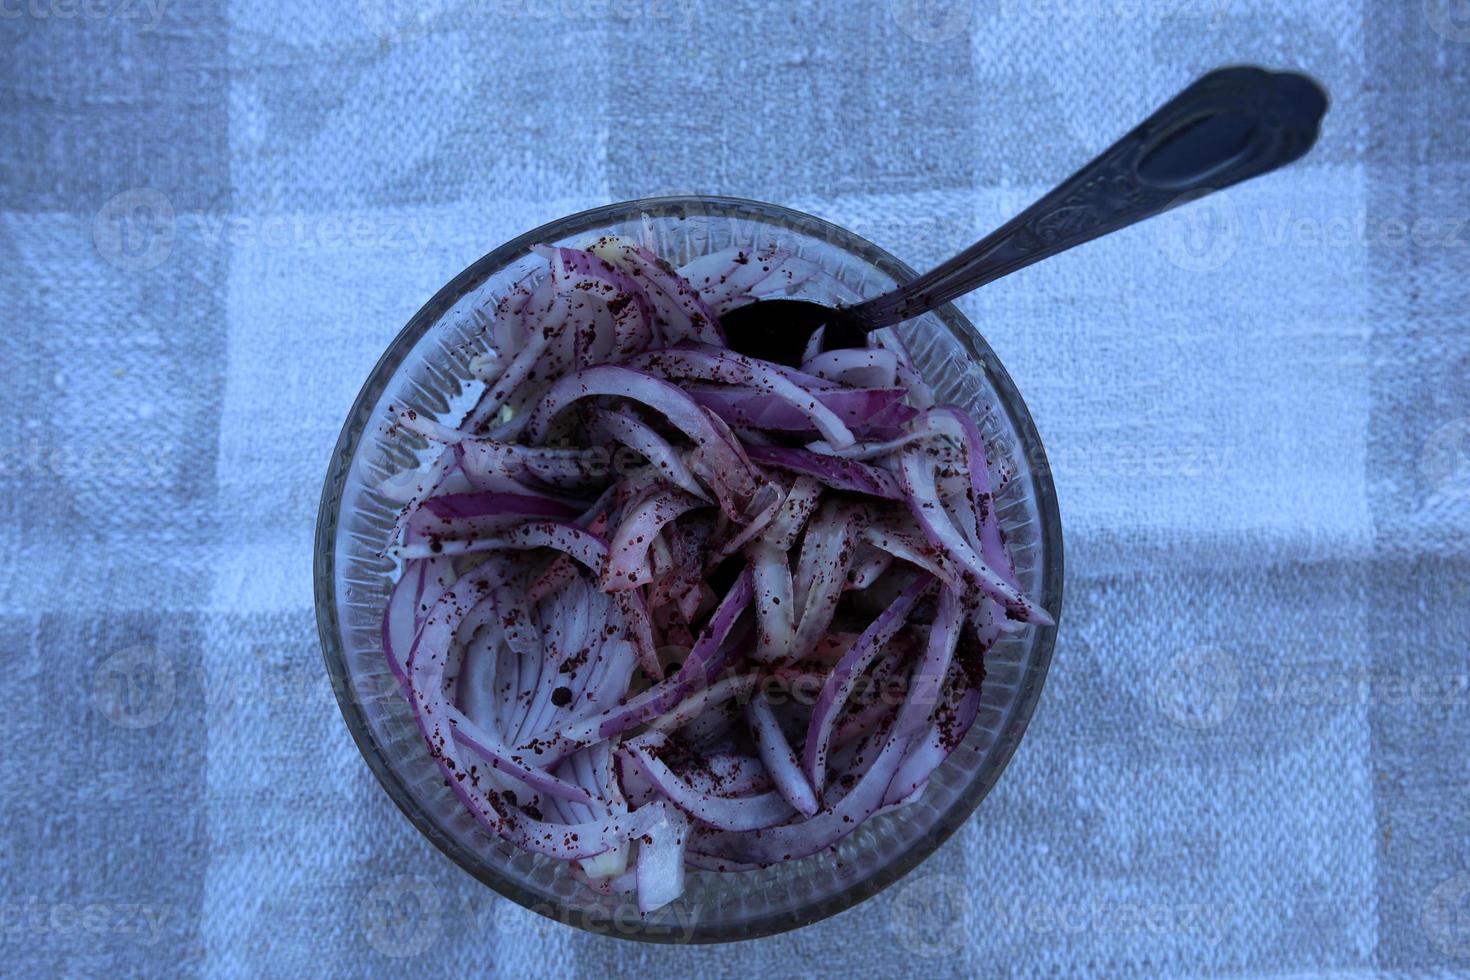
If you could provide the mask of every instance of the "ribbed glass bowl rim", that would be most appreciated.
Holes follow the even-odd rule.
[[[691,195],[644,198],[609,204],[565,216],[522,234],[479,258],[442,287],[407,323],[375,365],[350,410],[328,465],[315,534],[314,590],[319,634],[326,668],[341,711],[357,747],[383,788],[418,831],[468,873],[501,895],[548,918],[599,933],[638,941],[705,943],[757,938],[809,925],[850,908],[899,880],[936,850],[967,819],[999,779],[1024,734],[1037,705],[1053,653],[1056,627],[1041,628],[1033,661],[1021,680],[1009,727],[997,741],[988,766],[978,771],[956,804],[902,856],[877,873],[794,914],[786,912],[739,924],[701,924],[686,938],[620,921],[614,930],[593,911],[568,908],[505,877],[443,831],[419,805],[387,760],[353,691],[341,642],[335,579],[335,550],[343,487],[375,404],[418,342],[449,309],[498,270],[525,256],[532,245],[598,230],[640,215],[751,220],[821,238],[902,283],[916,277],[914,270],[882,248],[832,222],[783,206],[737,197]],[[952,304],[934,311],[971,358],[984,365],[986,377],[1015,426],[1022,454],[1029,460],[1046,564],[1042,574],[1041,602],[1060,618],[1063,580],[1062,534],[1055,490],[1040,437],[1021,396],[993,351],[973,326]]]

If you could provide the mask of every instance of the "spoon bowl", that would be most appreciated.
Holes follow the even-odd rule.
[[[850,314],[849,308],[828,306],[812,301],[796,299],[764,299],[726,312],[721,318],[721,325],[732,348],[742,353],[773,362],[796,366],[800,364],[813,335],[819,329],[824,328],[821,349],[826,350],[866,346],[867,328],[863,322]]]

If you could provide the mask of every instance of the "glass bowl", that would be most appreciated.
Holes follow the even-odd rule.
[[[560,863],[521,850],[484,833],[443,783],[384,660],[380,628],[393,565],[378,555],[390,532],[396,508],[377,489],[426,459],[426,443],[389,425],[388,405],[439,414],[461,405],[470,391],[468,361],[485,344],[478,315],[516,283],[545,270],[528,249],[535,243],[576,244],[606,233],[635,237],[651,229],[664,256],[677,263],[720,248],[778,243],[815,262],[861,297],[876,295],[915,275],[909,267],[865,239],[813,216],[770,204],[722,197],[667,197],[614,204],[559,219],[493,250],[450,281],[412,318],[374,368],[350,412],[328,468],[316,534],[315,597],[325,662],[347,724],[372,771],[414,825],[460,866],[502,895],[534,911],[594,932],[647,941],[704,942],[751,938],[796,928],[845,910],[899,879],[935,850],[968,816],[995,783],[1019,743],[1038,700],[1053,649],[1056,628],[1030,627],[1001,641],[988,653],[980,714],[965,743],[933,775],[921,800],[870,820],[831,851],[771,869],[729,874],[690,870],[683,898],[643,917],[630,898],[600,895],[574,879]],[[962,405],[979,418],[998,476],[1008,476],[996,500],[1024,591],[1058,617],[1062,590],[1062,539],[1055,495],[1041,442],[1019,394],[986,341],[953,306],[948,306],[898,328],[920,370],[941,400]],[[833,301],[820,287],[802,287],[802,298]]]

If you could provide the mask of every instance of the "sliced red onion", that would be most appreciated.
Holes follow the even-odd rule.
[[[608,477],[611,463],[610,454],[602,447],[583,449],[558,449],[536,448],[478,439],[466,439],[457,443],[454,448],[461,467],[473,484],[497,478],[522,483],[529,478],[552,488],[577,489],[604,484]]]
[[[738,370],[741,364],[761,365],[807,391],[823,391],[834,393],[842,390],[843,386],[836,382],[828,380],[787,365],[753,359],[745,355],[736,354],[723,346],[690,342],[684,342],[674,345],[670,345],[670,349],[699,351],[708,354],[739,358],[740,360],[730,362],[731,370]],[[660,352],[649,350],[648,355]]]
[[[952,420],[961,435],[967,457],[967,468],[973,493],[971,504],[977,524],[981,556],[1011,588],[1019,589],[1015,568],[1004,541],[995,512],[995,504],[983,440],[977,426],[969,414],[955,406],[945,405],[933,409],[934,414],[942,414]]]
[[[660,332],[667,343],[687,339],[724,346],[724,339],[715,314],[704,301],[699,292],[668,263],[647,248],[624,239],[604,237],[592,245],[590,250],[627,274],[636,282],[645,287],[644,292],[659,309]]]
[[[858,531],[861,540],[936,577],[952,588],[965,589],[964,573],[939,548],[915,536],[887,527],[869,526]]]
[[[636,588],[652,581],[653,575],[647,561],[648,551],[664,526],[703,503],[697,498],[676,488],[653,492],[627,513],[613,537],[601,578],[603,591],[620,591]]]
[[[890,739],[882,746],[873,762],[839,802],[821,809],[808,819],[754,832],[707,831],[696,833],[690,844],[692,850],[710,864],[727,863],[733,867],[764,867],[799,859],[826,850],[853,832],[884,805],[884,796],[901,760],[904,744]]]
[[[477,577],[486,574],[477,569],[455,583],[438,601],[413,644],[406,660],[414,714],[437,762],[453,784],[462,782],[475,771],[458,751],[457,744],[462,742],[494,768],[515,777],[536,791],[564,799],[591,799],[585,789],[568,784],[545,771],[523,763],[520,756],[491,734],[481,730],[448,702],[443,690],[445,659],[451,640],[462,619],[476,605],[485,600],[491,581]],[[495,809],[487,804],[473,809],[488,817]],[[491,829],[499,831],[502,823],[498,818]]]
[[[734,518],[739,518],[758,488],[758,477],[732,443],[727,430],[723,433],[687,394],[672,384],[626,368],[614,366],[598,366],[564,377],[549,388],[532,413],[528,426],[528,434],[534,445],[543,441],[556,414],[578,399],[602,395],[622,397],[651,406],[695,442],[703,456],[702,475]]]
[[[570,305],[564,294],[556,293],[553,299],[553,307],[539,326],[530,330],[525,344],[508,364],[494,385],[490,386],[467,418],[463,427],[471,433],[480,434],[486,432],[510,396],[524,384],[541,361],[549,345],[565,327]]]
[[[504,641],[497,626],[498,612],[492,602],[479,604],[461,624],[459,633],[463,638],[459,666],[453,669],[455,678],[452,684],[446,684],[446,697],[462,711],[473,723],[494,733],[502,730],[496,690],[500,660],[497,647]]]
[[[728,351],[716,352],[700,349],[676,348],[650,352],[628,359],[625,363],[629,368],[667,379],[706,381],[741,386],[783,402],[809,420],[828,442],[838,447],[851,445],[855,438],[847,427],[822,400],[820,394],[803,388],[767,363]]]
[[[907,696],[898,711],[893,733],[897,738],[906,738],[915,734],[930,722],[959,641],[961,624],[959,600],[954,591],[941,586],[935,615],[924,654],[914,669],[908,685]]]
[[[575,561],[565,554],[556,557],[528,588],[526,596],[529,603],[536,603],[568,586],[577,577],[578,571]]]
[[[750,795],[763,792],[773,786],[769,773],[758,758],[743,753],[712,751],[703,758],[708,771],[707,785],[701,788],[709,792],[717,792],[721,795],[736,796]]]
[[[544,765],[558,760],[586,745],[613,737],[670,710],[682,700],[711,683],[734,654],[726,644],[737,620],[749,605],[753,595],[750,572],[746,570],[737,581],[714,614],[681,668],[672,678],[656,684],[622,704],[602,711],[585,720],[573,723],[547,737],[519,746],[518,750]]]
[[[700,611],[712,602],[714,594],[705,584],[701,582],[677,600],[678,610],[686,622],[693,622],[700,616]]]
[[[822,493],[822,485],[817,481],[805,476],[798,476],[786,496],[781,508],[769,529],[766,542],[779,551],[789,552],[817,505]]]
[[[400,683],[406,683],[408,678],[405,658],[415,637],[427,614],[457,577],[448,558],[436,558],[405,561],[403,570],[391,593],[385,612],[382,630],[384,647],[390,668]]]
[[[457,467],[457,461],[453,452],[447,449],[436,454],[427,465],[408,473],[399,473],[390,478],[379,487],[379,491],[391,499],[403,502],[389,536],[389,542],[399,539],[423,502],[439,490],[449,476]]]
[[[571,699],[564,705],[558,705],[553,695],[558,688],[566,688],[574,698],[586,685],[569,677],[561,668],[571,663],[574,657],[597,657],[608,639],[603,629],[603,623],[616,623],[612,599],[594,588],[588,578],[580,577],[571,585],[529,612],[540,636],[539,679],[531,688],[531,699],[512,737],[512,741],[523,741],[571,718]]]
[[[897,379],[909,393],[909,401],[919,410],[927,409],[936,402],[932,390],[915,366],[905,344],[899,336],[895,327],[889,327],[869,333],[870,342],[879,348],[892,352],[896,357],[896,371]]]
[[[799,371],[726,350],[716,315],[753,298],[811,290],[826,303],[860,299],[810,261],[775,247],[696,260],[682,277],[645,244],[604,236],[585,249],[539,246],[552,270],[517,286],[494,310],[466,312],[492,349],[477,354],[471,372],[486,385],[459,426],[404,408],[391,424],[441,447],[421,470],[396,477],[382,493],[403,504],[388,551],[403,562],[382,619],[384,653],[446,783],[481,825],[517,846],[569,862],[576,878],[605,895],[634,892],[646,912],[681,894],[685,866],[738,871],[816,853],[837,843],[870,816],[912,802],[977,718],[984,651],[1023,620],[1050,621],[1022,597],[996,513],[982,435],[967,413],[934,401],[893,330],[877,331],[866,348],[823,352],[818,332]],[[816,706],[780,705],[760,687],[768,682],[810,689]],[[894,689],[899,700],[854,698],[859,681]],[[623,466],[613,447],[628,447],[648,465]],[[787,732],[806,731],[799,759]],[[919,601],[938,581],[937,601]]]
[[[565,521],[577,516],[575,508],[544,496],[534,496],[522,493],[467,493],[463,494],[441,494],[425,501],[408,523],[406,542],[421,543],[439,539],[470,539],[480,535],[500,532],[517,526],[527,520],[546,519]]]
[[[826,781],[828,746],[836,720],[852,692],[857,679],[904,625],[916,602],[933,584],[932,577],[920,574],[863,633],[828,676],[814,707],[803,751],[803,766],[813,786],[820,795]]]
[[[747,706],[747,718],[761,758],[781,794],[790,806],[803,816],[809,817],[816,812],[818,806],[816,796],[780,726],[769,703],[758,692]]]
[[[826,327],[823,325],[814,330],[804,347],[801,360],[804,365],[809,363],[821,353],[825,345],[825,335]]]
[[[556,823],[535,819],[515,809],[502,792],[497,798],[505,816],[498,834],[521,849],[565,861],[592,858],[624,845],[629,839],[653,831],[656,815],[647,808],[620,814],[615,814],[584,823]]]
[[[822,440],[816,440],[807,444],[806,448],[814,452],[849,459],[864,461],[895,455],[897,450],[912,443],[937,438],[948,438],[957,444],[963,443],[964,433],[948,413],[931,409],[913,417],[900,433],[889,439],[856,442],[850,446],[839,449]]]
[[[882,550],[869,547],[866,554],[856,561],[849,575],[846,586],[851,589],[860,590],[869,588],[876,584],[891,566],[894,556]]]
[[[674,807],[659,801],[641,809],[637,813],[652,813],[652,819],[648,823],[639,852],[636,870],[639,910],[646,913],[662,907],[680,896],[684,888],[685,847],[688,838],[689,824],[687,818]]]
[[[743,699],[750,695],[758,679],[757,674],[749,673],[730,676],[687,698],[672,710],[648,722],[648,731],[664,733],[671,732],[690,724],[709,708],[723,703],[731,699]]]
[[[719,314],[726,311],[731,300],[749,294],[753,288],[779,270],[789,254],[774,246],[759,248],[737,246],[696,258],[678,269],[678,274],[698,291],[705,302]]]
[[[1029,622],[1049,625],[1054,621],[1044,610],[1030,602],[986,564],[950,520],[939,500],[931,461],[920,452],[909,446],[900,453],[900,471],[913,514],[927,538],[950,557],[989,595],[1004,606],[1008,615]]]
[[[903,500],[903,492],[893,475],[884,470],[858,462],[831,457],[796,448],[749,446],[746,451],[750,460],[758,465],[772,466],[809,476],[833,489],[866,494],[890,500]]]
[[[898,360],[894,353],[880,348],[835,349],[818,354],[804,361],[802,370],[815,376],[860,388],[890,388],[894,386]]]
[[[651,619],[642,594],[639,590],[616,593],[616,602],[622,613],[626,628],[625,635],[633,645],[639,663],[649,675],[656,675],[658,664],[656,641],[653,636]],[[616,626],[610,623],[609,628]]]
[[[700,499],[709,500],[706,492],[691,473],[678,452],[650,426],[629,414],[594,410],[593,417],[613,439],[642,455],[658,472],[660,477]]]
[[[521,523],[496,536],[457,540],[434,541],[427,544],[401,546],[396,552],[405,557],[421,557],[437,555],[462,555],[504,550],[519,550],[547,547],[566,552],[586,565],[589,560],[596,560],[598,571],[606,557],[606,544],[598,537],[574,525],[550,521],[538,521],[534,523]]]
[[[791,650],[795,637],[795,618],[796,612],[792,576],[785,551],[763,543],[751,545],[750,554],[758,629],[754,657],[766,664],[791,659]]]
[[[497,302],[493,317],[477,310],[475,320],[484,332],[488,332],[493,344],[493,350],[501,360],[514,356],[527,342],[531,319],[537,319],[551,306],[556,286],[549,275],[532,284],[522,280]]]
[[[442,423],[427,416],[420,415],[416,410],[406,409],[398,412],[395,418],[396,424],[405,429],[415,433],[430,441],[451,445],[456,444],[469,437],[466,433],[459,429]]]
[[[801,659],[815,646],[831,624],[854,556],[854,537],[861,520],[861,513],[856,507],[834,501],[813,521],[806,534],[793,583],[795,601],[800,610],[789,654],[790,659]]]
[[[666,575],[653,584],[648,600],[649,607],[656,610],[683,597],[698,586],[704,571],[703,557],[707,543],[712,535],[712,522],[687,520],[676,523],[668,532],[672,564]],[[685,615],[682,620],[685,625],[690,621]]]
[[[790,818],[795,812],[778,791],[772,791],[752,797],[734,798],[721,797],[699,792],[677,776],[660,760],[643,747],[632,743],[626,743],[619,751],[624,757],[626,765],[636,765],[658,793],[701,823],[718,829],[738,831],[763,829],[774,826]]]
[[[564,293],[568,300],[574,298],[577,292],[589,292],[597,295],[610,305],[618,303],[620,307],[636,313],[638,320],[650,330],[656,322],[646,293],[633,279],[596,255],[586,250],[541,245],[533,247],[532,251],[542,255],[554,262],[559,260],[565,267],[565,279],[573,281],[570,293]]]
[[[705,567],[713,568],[730,556],[740,551],[757,538],[763,536],[778,516],[785,497],[776,486],[769,484],[762,488],[751,502],[749,509],[754,515],[747,524],[721,545],[712,551]]]
[[[969,687],[959,696],[946,716],[932,722],[927,730],[919,736],[895,772],[885,796],[885,803],[896,804],[912,796],[964,739],[977,717],[980,695],[979,688]]]
[[[849,433],[842,443],[827,439],[829,445],[851,445],[855,440],[850,433],[856,428],[866,433],[905,421],[902,389],[797,389],[805,393],[801,396],[782,397],[749,385],[725,385],[692,384],[687,386],[690,396],[730,424],[783,432],[805,433],[822,431],[815,414],[819,410],[824,419],[829,418]]]

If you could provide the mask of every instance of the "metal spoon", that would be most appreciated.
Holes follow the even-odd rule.
[[[764,299],[728,312],[720,319],[729,344],[736,350],[776,362],[797,365],[813,332],[825,325],[822,349],[864,346],[866,333],[919,315],[1023,267],[1215,191],[1284,166],[1302,157],[1313,146],[1329,101],[1321,86],[1302,74],[1269,72],[1257,67],[1231,67],[1210,72],[1190,85],[1127,135],[1016,217],[959,255],[895,290],[851,306],[835,307],[794,299]]]

